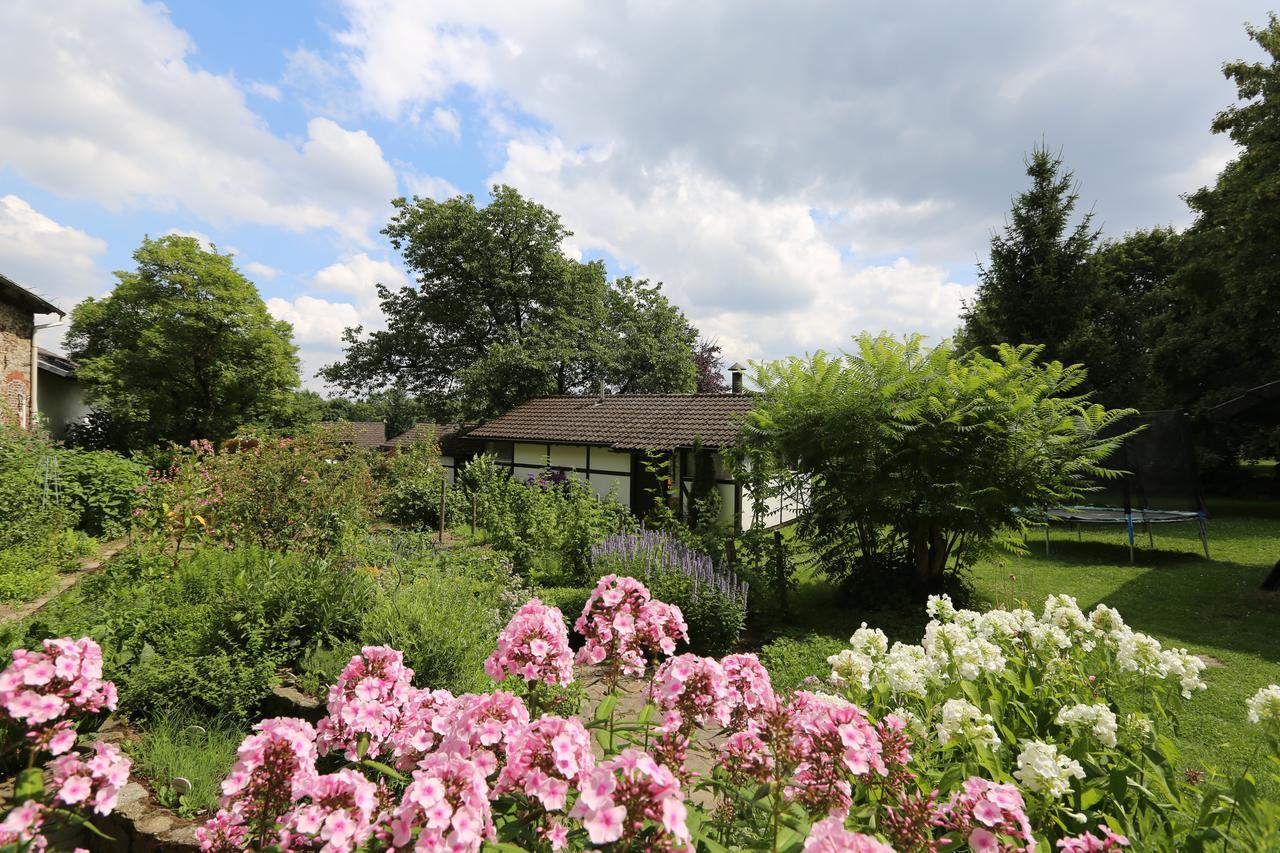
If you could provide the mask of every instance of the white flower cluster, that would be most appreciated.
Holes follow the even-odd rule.
[[[1166,649],[1151,636],[1130,629],[1116,610],[1101,604],[1086,615],[1072,596],[1050,595],[1040,616],[1026,609],[978,611],[956,608],[949,596],[930,596],[926,609],[931,618],[920,645],[895,643],[890,647],[883,632],[862,626],[849,641],[852,647],[828,659],[832,669],[830,680],[835,686],[867,692],[885,684],[893,696],[925,696],[934,686],[973,681],[1005,671],[1011,659],[1043,671],[1046,676],[1063,675],[1077,678],[1080,656],[1105,652],[1105,658],[1091,661],[1088,672],[1104,678],[1110,674],[1102,668],[1118,668],[1116,675],[1131,675],[1146,683],[1176,681],[1184,698],[1206,686],[1200,676],[1205,664],[1184,649]]]
[[[1059,754],[1056,745],[1034,740],[1026,743],[1017,758],[1017,768],[1013,774],[1026,790],[1058,799],[1070,790],[1070,781],[1072,777],[1083,779],[1086,773],[1078,762]]]
[[[1112,710],[1103,704],[1078,704],[1061,708],[1055,720],[1058,725],[1074,729],[1088,729],[1094,738],[1105,747],[1114,748],[1117,744],[1118,725],[1116,716]]]
[[[953,742],[980,744],[993,751],[999,748],[1001,741],[994,729],[992,717],[968,701],[960,699],[951,699],[944,704],[942,710],[942,719],[937,728],[940,743],[945,746]]]
[[[1271,724],[1280,723],[1280,685],[1273,684],[1258,690],[1256,694],[1247,701],[1248,717],[1249,722],[1255,724]]]

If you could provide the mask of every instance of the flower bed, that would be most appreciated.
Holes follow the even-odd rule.
[[[487,844],[513,849],[716,850],[1091,850],[1188,848],[1226,839],[1230,849],[1274,849],[1280,806],[1257,795],[1253,773],[1181,777],[1167,733],[1183,700],[1203,688],[1198,659],[1126,627],[1117,612],[1101,606],[1086,615],[1066,596],[1051,597],[1043,611],[956,611],[945,597],[930,601],[931,620],[919,645],[896,644],[864,625],[831,661],[830,694],[811,689],[779,694],[753,654],[711,658],[674,653],[686,630],[680,608],[658,601],[635,579],[609,576],[593,592],[576,627],[588,643],[573,655],[560,612],[534,599],[521,608],[503,633],[486,669],[500,682],[493,692],[457,695],[413,686],[413,674],[396,649],[371,645],[354,657],[329,691],[326,715],[315,725],[293,717],[264,720],[244,742],[223,788],[222,809],[199,833],[204,850],[477,850]],[[1275,759],[1280,731],[1280,686],[1261,688],[1240,715]],[[599,672],[608,692],[588,716],[573,713],[573,684],[586,665]],[[648,702],[637,714],[620,715],[619,690],[641,683]],[[53,772],[57,791],[65,792],[78,767]],[[2,678],[6,686],[25,681],[21,658]],[[3,825],[16,831],[26,815],[20,803]]]

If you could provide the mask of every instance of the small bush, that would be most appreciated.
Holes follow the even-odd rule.
[[[745,624],[747,588],[731,571],[717,569],[709,557],[690,548],[668,532],[649,530],[610,536],[590,550],[595,578],[610,574],[629,576],[644,582],[656,599],[679,605],[689,628],[690,648],[700,654],[720,655],[730,651],[737,643]]]
[[[770,673],[774,687],[779,690],[792,690],[807,686],[812,687],[820,683],[817,674],[829,669],[828,658],[846,648],[847,644],[835,638],[820,634],[807,634],[793,637],[789,636],[780,637],[765,645],[758,656]]]
[[[69,513],[77,519],[77,528],[92,536],[99,537],[117,534],[129,522],[131,512],[138,498],[138,489],[144,482],[145,466],[110,451],[92,451],[72,449],[57,451],[59,480],[62,500]]]
[[[440,464],[438,450],[434,441],[422,440],[403,448],[386,458],[380,468],[379,475],[383,489],[381,504],[383,518],[392,523],[414,530],[437,529],[440,521],[441,490],[445,480],[444,470]]]
[[[218,808],[221,780],[226,776],[235,760],[237,748],[245,732],[231,721],[220,719],[206,720],[182,714],[170,714],[159,719],[141,734],[140,738],[126,746],[134,762],[135,771],[147,779],[159,803],[186,817],[213,812]],[[179,777],[190,782],[190,789],[180,794],[174,783]]]
[[[417,686],[446,689],[456,693],[483,690],[490,684],[483,667],[502,623],[501,590],[493,584],[427,567],[417,572],[411,583],[388,594],[365,616],[361,639],[365,644],[390,645],[404,652],[406,664],[415,671],[414,681]]]

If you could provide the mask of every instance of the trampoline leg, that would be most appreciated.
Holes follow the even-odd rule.
[[[1080,525],[1072,523],[1076,529],[1078,542],[1082,542],[1082,529]]]
[[[1050,527],[1046,523],[1045,531],[1046,557],[1050,552]]]
[[[1197,518],[1200,535],[1204,552],[1206,559],[1211,559],[1209,549],[1207,529],[1204,518]]]
[[[1146,524],[1146,532],[1148,533],[1149,543],[1150,548],[1154,549],[1154,542],[1153,529],[1152,524],[1148,521]]]
[[[1126,515],[1126,521],[1129,550],[1131,564],[1135,563],[1134,542],[1134,527],[1133,520],[1131,515]]]

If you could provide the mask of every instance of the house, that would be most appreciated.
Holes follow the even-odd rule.
[[[318,424],[322,427],[334,428],[337,432],[339,444],[348,445],[369,449],[382,449],[387,442],[385,422],[377,422],[325,421]]]
[[[454,481],[457,469],[466,464],[480,449],[479,443],[469,439],[466,434],[469,427],[463,424],[449,424],[417,423],[407,431],[387,441],[382,447],[389,452],[395,452],[402,448],[423,440],[434,440],[439,444],[440,462],[450,483]]]
[[[76,377],[77,364],[73,361],[43,348],[38,348],[38,394],[37,408],[54,440],[65,438],[69,426],[84,419],[91,412],[91,408],[86,401],[82,386]]]
[[[548,467],[588,480],[598,496],[611,495],[642,519],[652,511],[657,495],[664,493],[659,477],[677,481],[681,487],[669,491],[673,511],[687,513],[698,480],[720,491],[722,520],[739,528],[761,525],[772,527],[794,520],[797,506],[791,499],[773,501],[765,518],[753,519],[752,507],[725,464],[722,451],[736,442],[740,420],[754,405],[753,395],[742,393],[740,374],[734,376],[735,393],[659,394],[618,394],[594,396],[552,396],[533,399],[468,433],[467,438],[482,442],[484,451],[495,455],[500,463],[522,478]]]
[[[34,424],[38,410],[40,376],[38,350],[35,340],[36,332],[41,329],[61,323],[65,313],[57,306],[0,274],[0,419],[27,428]],[[39,324],[35,322],[36,315],[58,314],[57,322]]]

